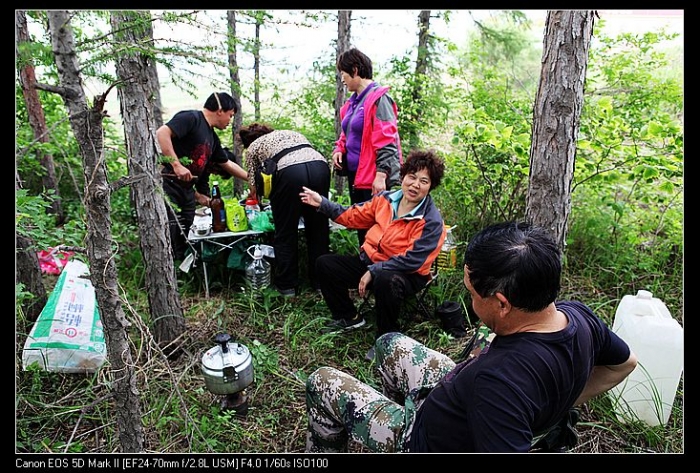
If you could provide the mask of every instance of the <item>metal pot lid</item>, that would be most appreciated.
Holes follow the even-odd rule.
[[[230,342],[230,335],[226,334],[218,334],[215,339],[217,344],[202,355],[202,363],[203,367],[212,372],[223,372],[224,369],[232,367],[239,371],[246,368],[251,362],[251,356],[250,352],[246,346],[236,342]]]

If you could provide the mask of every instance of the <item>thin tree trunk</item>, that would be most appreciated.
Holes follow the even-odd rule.
[[[262,23],[262,20],[260,16],[262,12],[256,12],[255,21],[255,37],[253,46],[254,66],[254,112],[255,120],[259,122],[261,115],[260,92],[260,31]]]
[[[239,67],[237,61],[237,55],[236,14],[235,10],[227,10],[228,36],[228,61],[230,74],[231,90],[232,96],[242,103],[241,98],[241,87],[239,73]],[[236,137],[242,126],[243,113],[241,104],[241,110],[234,117],[232,127],[234,160],[238,165],[243,166],[242,158],[243,152],[243,146]],[[242,196],[244,189],[244,182],[239,179],[234,179],[233,188],[235,196]]]
[[[20,61],[19,72],[19,80],[26,106],[29,122],[33,130],[36,141],[40,143],[49,143],[48,133],[43,109],[36,88],[36,77],[34,67],[31,62]],[[42,151],[40,147],[36,147],[36,152],[43,167],[46,171],[42,177],[43,191],[52,190],[51,205],[48,211],[55,216],[57,224],[62,224],[65,219],[62,207],[60,194],[58,186],[53,156]],[[21,50],[23,45],[30,42],[25,11],[16,9],[15,13],[16,27],[16,58],[26,57]]]
[[[338,13],[338,34],[336,48],[336,59],[342,53],[350,49],[351,27],[351,10],[340,10]],[[341,79],[340,71],[335,68],[336,88],[336,95],[334,101],[335,119],[334,123],[336,140],[340,135],[341,129],[340,110],[346,100],[346,91]],[[336,195],[342,195],[346,177],[335,174],[335,184]]]
[[[411,108],[404,121],[408,142],[411,149],[419,147],[420,143],[417,129],[421,118],[421,111],[423,110],[424,92],[424,87],[429,60],[430,20],[430,10],[424,10],[420,12],[418,20],[418,46],[415,73],[411,95]]]
[[[546,20],[540,80],[534,106],[529,181],[527,196],[526,220],[549,230],[556,242],[564,249],[571,206],[571,184],[573,179],[577,141],[584,96],[584,89],[588,57],[593,28],[595,11],[548,11]]]
[[[171,248],[167,214],[163,194],[161,176],[157,169],[159,152],[155,135],[156,126],[153,84],[149,81],[152,58],[137,52],[138,45],[153,42],[149,11],[113,11],[110,17],[116,44],[124,47],[114,48],[120,51],[136,51],[132,53],[121,53],[116,58],[116,71],[121,83],[118,91],[128,156],[129,176],[139,231],[141,252],[144,260],[146,286],[156,341],[169,352],[175,351],[176,347],[167,345],[178,339],[185,332],[185,321],[180,301]]]
[[[27,321],[35,322],[46,304],[48,300],[45,287],[43,282],[41,270],[37,254],[37,250],[32,240],[16,232],[16,283],[22,283],[24,286],[24,290],[31,293],[33,297],[23,302],[22,311]]]
[[[149,58],[144,66],[147,83],[150,94],[148,98],[153,107],[153,112],[154,130],[163,125],[163,109],[160,91],[161,89],[155,59]],[[148,15],[149,20],[143,26],[144,31],[143,36],[150,40],[149,44],[153,45],[153,23]]]
[[[123,452],[130,453],[142,452],[144,441],[139,395],[127,331],[129,324],[123,310],[118,287],[111,229],[111,190],[107,180],[107,171],[104,159],[102,120],[105,114],[104,106],[107,93],[96,98],[93,106],[89,108],[83,89],[69,12],[64,10],[48,10],[47,14],[52,47],[58,72],[61,94],[68,112],[72,130],[81,151],[85,182],[85,205],[87,220],[87,232],[86,239],[91,281],[94,287],[101,320],[103,325],[109,363],[108,367],[115,407],[116,428]]]

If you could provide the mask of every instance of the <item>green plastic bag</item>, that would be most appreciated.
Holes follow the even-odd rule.
[[[274,225],[271,220],[271,211],[264,211],[259,213],[251,220],[250,224],[251,230],[266,232],[270,232],[274,231]]]
[[[235,270],[243,270],[244,272],[247,262],[247,256],[246,251],[248,247],[258,241],[255,240],[246,239],[233,245],[229,254],[227,262],[227,268]]]
[[[210,243],[206,241],[202,241],[201,248],[201,259],[206,263],[213,262],[216,258],[216,257],[219,252],[219,248],[217,245]]]
[[[248,229],[248,223],[244,207],[237,201],[229,198],[225,203],[227,226],[230,231],[235,232],[241,232]]]

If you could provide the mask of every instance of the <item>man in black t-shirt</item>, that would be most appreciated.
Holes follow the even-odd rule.
[[[574,301],[555,301],[560,289],[561,265],[559,248],[544,230],[524,223],[509,222],[485,228],[470,239],[464,258],[464,283],[471,296],[471,307],[481,321],[495,336],[476,356],[457,364],[448,357],[400,333],[393,332],[382,335],[375,341],[375,359],[382,381],[382,393],[333,367],[322,367],[311,373],[306,382],[306,400],[308,419],[306,452],[347,452],[349,438],[376,452],[529,452],[536,436],[549,431],[566,419],[571,408],[607,391],[624,380],[636,368],[637,358],[626,343],[612,331],[584,304]]]
[[[156,135],[164,159],[162,173],[164,191],[175,206],[175,212],[168,206],[170,236],[174,260],[182,260],[185,256],[187,233],[192,225],[197,204],[209,206],[208,174],[215,162],[221,170],[237,178],[248,181],[248,173],[231,159],[222,145],[214,129],[224,130],[228,127],[233,117],[240,109],[239,102],[226,92],[214,92],[207,99],[202,110],[188,110],[178,112],[165,124],[157,130]]]

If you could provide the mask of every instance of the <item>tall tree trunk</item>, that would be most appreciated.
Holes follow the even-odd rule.
[[[153,108],[153,112],[154,130],[163,125],[163,109],[160,91],[161,90],[156,62],[154,58],[149,58],[144,65],[144,72],[149,90],[148,102],[152,104]],[[153,22],[148,14],[149,21],[143,24],[143,37],[149,39],[149,44],[153,46]]]
[[[228,60],[230,74],[231,90],[232,96],[237,99],[241,104],[241,87],[239,73],[239,67],[237,63],[237,48],[236,21],[236,10],[227,10],[228,36],[227,40]],[[233,151],[235,158],[234,160],[238,165],[243,166],[242,159],[243,151],[243,147],[240,141],[236,137],[242,126],[242,120],[243,114],[241,105],[241,110],[234,116],[232,129],[233,139]],[[244,189],[244,182],[239,179],[234,179],[233,188],[235,196],[242,196]]]
[[[254,111],[255,121],[259,121],[261,116],[260,91],[260,49],[261,45],[260,40],[260,30],[263,22],[262,17],[263,12],[256,11],[255,20],[255,35],[253,47],[254,65]]]
[[[336,59],[342,53],[350,49],[351,27],[351,10],[338,10],[338,34],[336,48]],[[334,122],[336,139],[340,136],[341,129],[340,110],[346,100],[346,89],[342,82],[340,72],[335,67],[336,89],[336,95],[334,101],[335,120]],[[346,177],[335,174],[335,184],[336,195],[342,195]]]
[[[45,287],[43,283],[41,270],[35,246],[31,239],[16,232],[16,283],[22,283],[24,286],[24,290],[31,293],[33,297],[23,302],[22,311],[27,321],[35,322],[46,304],[48,300]]]
[[[166,206],[164,201],[161,176],[157,169],[159,152],[155,135],[156,125],[153,83],[149,81],[152,58],[138,52],[138,45],[153,43],[150,15],[149,11],[112,11],[111,24],[115,39],[115,50],[126,52],[116,53],[116,72],[121,83],[118,90],[128,158],[129,177],[139,230],[140,246],[146,272],[145,278],[150,310],[156,341],[169,352],[176,348],[166,346],[178,339],[185,332],[185,321],[180,301],[171,248]]]
[[[584,89],[588,57],[593,28],[595,11],[548,11],[546,20],[540,80],[534,106],[529,178],[527,197],[526,220],[549,230],[556,242],[564,249],[571,206],[571,187],[574,171],[576,147],[584,96]]]
[[[36,78],[34,66],[29,60],[25,61],[21,59],[28,56],[22,53],[23,45],[30,42],[25,11],[16,9],[15,13],[16,27],[16,57],[18,61],[19,79],[26,105],[29,122],[33,130],[36,141],[40,143],[49,143],[48,133],[43,109],[36,88]],[[42,178],[44,191],[53,190],[49,211],[55,216],[57,224],[61,224],[65,221],[57,180],[53,156],[42,151],[40,147],[36,147],[41,164],[46,171]]]
[[[90,109],[82,87],[82,82],[68,10],[48,10],[47,14],[52,47],[58,72],[60,92],[68,112],[70,124],[82,155],[85,184],[85,206],[87,217],[87,232],[86,239],[91,281],[95,288],[98,307],[104,330],[115,409],[116,427],[123,451],[129,453],[142,452],[144,442],[139,395],[127,331],[129,324],[125,316],[119,295],[111,229],[111,190],[107,180],[107,171],[104,159],[102,120],[105,114],[104,107],[107,93],[96,98]]]
[[[416,148],[420,146],[420,142],[417,129],[421,118],[421,111],[425,108],[423,107],[424,97],[424,87],[429,61],[430,19],[430,10],[424,10],[420,12],[418,19],[418,46],[414,79],[411,94],[411,106],[403,120],[410,149]]]

